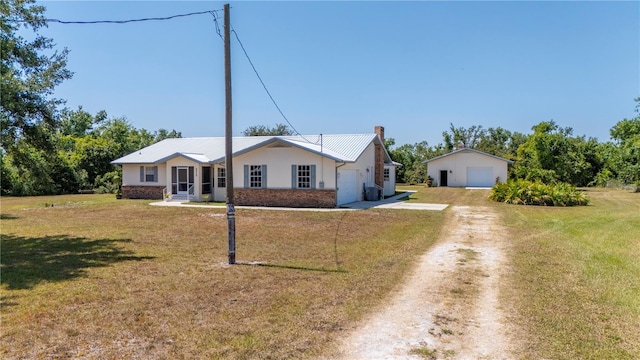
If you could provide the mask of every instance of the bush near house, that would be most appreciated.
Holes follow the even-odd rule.
[[[520,179],[497,184],[493,187],[489,198],[495,201],[519,205],[565,206],[571,206],[586,205],[590,202],[587,195],[573,186],[567,183],[545,184],[541,182],[534,182]]]

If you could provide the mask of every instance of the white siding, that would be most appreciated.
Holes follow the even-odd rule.
[[[493,167],[467,167],[467,175],[466,180],[467,182],[467,186],[476,187],[489,187],[493,186],[495,182],[495,178],[493,176]]]
[[[353,169],[349,170],[349,169],[343,170],[345,169],[339,168],[337,175],[338,179],[337,206],[357,201],[359,192],[358,187],[358,171]]]
[[[339,167],[339,170],[356,170],[357,176],[357,187],[356,191],[357,195],[357,201],[364,201],[363,190],[364,187],[375,186],[375,147],[373,143],[371,143],[357,160],[355,163],[348,163],[343,166]]]
[[[324,189],[335,189],[336,185],[335,180],[335,161],[319,155],[294,147],[263,147],[247,153],[234,157],[233,161],[234,171],[234,188],[242,188],[244,184],[244,165],[267,165],[267,188],[272,189],[291,189],[291,165],[316,165],[316,177],[315,188],[320,190],[320,182],[324,180]]]
[[[389,181],[385,181],[384,184],[384,196],[391,196],[395,194],[395,188],[396,172],[396,168],[395,166],[385,165],[384,167],[385,169],[389,169]]]
[[[193,181],[194,185],[194,193],[192,199],[197,201],[201,199],[201,184],[202,180],[201,173],[201,167],[210,165],[204,165],[183,157],[182,156],[178,156],[167,161],[165,174],[166,178],[165,186],[167,186],[167,189],[170,193],[171,189],[171,169],[173,166],[180,167],[187,167],[194,166],[194,177]]]
[[[435,185],[440,186],[440,170],[447,170],[448,186],[457,187],[463,187],[468,186],[467,175],[467,168],[488,167],[492,168],[492,178],[494,182],[499,177],[501,182],[506,181],[507,175],[507,162],[499,159],[473,152],[460,152],[434,160],[428,163],[428,176],[432,177]]]
[[[122,166],[123,174],[122,185],[127,186],[166,186],[167,182],[167,177],[166,168],[165,164],[123,164]],[[140,166],[158,166],[158,182],[140,182]]]
[[[213,175],[214,187],[213,191],[214,201],[226,201],[226,187],[221,187],[223,188],[218,187],[219,180],[218,179],[218,168],[223,168],[223,166],[217,165],[211,167],[213,167]],[[235,180],[234,183],[235,185]]]

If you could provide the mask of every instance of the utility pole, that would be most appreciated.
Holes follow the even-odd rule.
[[[232,143],[232,102],[231,81],[230,36],[230,23],[229,4],[224,4],[224,56],[225,78],[225,155],[226,183],[227,199],[226,203],[228,226],[228,260],[229,264],[236,264],[235,253],[235,217],[234,196],[233,173],[233,163],[232,158],[233,154]]]

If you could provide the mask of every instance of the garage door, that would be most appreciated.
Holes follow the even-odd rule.
[[[495,181],[493,178],[493,167],[467,167],[467,186],[474,187],[492,187]]]
[[[337,183],[338,187],[337,196],[337,205],[345,204],[357,201],[358,192],[357,179],[357,170],[338,170],[338,179]]]

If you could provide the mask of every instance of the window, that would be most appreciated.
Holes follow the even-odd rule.
[[[315,175],[316,165],[292,165],[291,178],[291,183],[292,189],[315,189],[315,181],[316,183]]]
[[[211,167],[202,167],[202,194],[210,194],[211,192]]]
[[[158,182],[158,167],[156,166],[140,166],[140,182]]]
[[[310,166],[308,165],[299,165],[297,168],[297,187],[300,188],[310,188],[311,186]]]
[[[389,168],[385,168],[383,172],[384,181],[390,181],[390,170]]]
[[[258,165],[250,165],[250,170],[249,187],[252,188],[262,188],[262,166]]]
[[[218,168],[217,171],[217,183],[218,183],[217,187],[220,188],[225,188],[226,186],[226,169],[224,168]]]
[[[267,165],[244,165],[244,188],[267,188]]]

